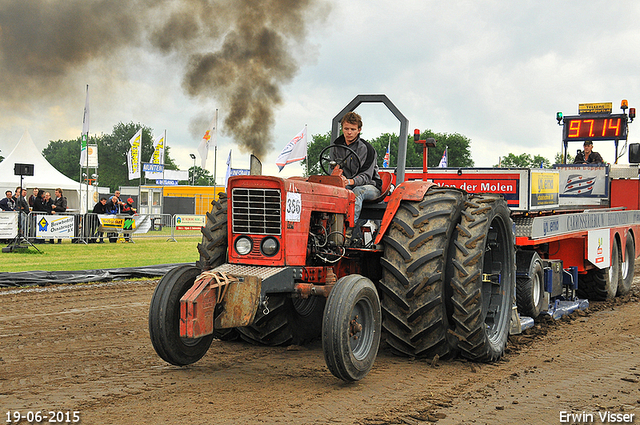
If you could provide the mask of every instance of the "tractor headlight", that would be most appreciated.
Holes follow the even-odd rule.
[[[236,239],[235,244],[235,248],[237,253],[241,255],[245,255],[251,252],[252,248],[252,240],[247,237],[243,236]]]
[[[278,251],[279,247],[279,243],[278,242],[275,238],[270,237],[266,238],[262,241],[261,247],[263,254],[267,256],[271,256],[275,255]]]

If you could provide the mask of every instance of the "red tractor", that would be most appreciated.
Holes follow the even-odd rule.
[[[383,332],[391,349],[405,356],[425,358],[449,357],[458,353],[476,361],[492,361],[501,357],[506,344],[512,312],[516,274],[514,239],[509,209],[502,196],[493,194],[470,194],[458,189],[440,187],[426,181],[403,181],[408,121],[384,95],[359,95],[333,120],[333,140],[337,135],[340,116],[364,102],[383,102],[401,122],[398,167],[394,175],[382,172],[384,185],[382,198],[364,205],[361,217],[381,222],[374,238],[365,247],[353,247],[345,243],[345,230],[354,224],[354,193],[344,188],[340,175],[330,175],[329,147],[321,153],[320,164],[327,175],[287,178],[264,176],[240,176],[229,179],[227,196],[221,196],[207,215],[197,266],[179,266],[165,275],[156,288],[150,305],[149,326],[152,344],[161,358],[174,365],[189,365],[199,360],[207,351],[214,337],[224,339],[239,337],[253,343],[272,345],[300,344],[321,336],[325,361],[332,374],[348,382],[362,379],[372,368]],[[426,176],[426,151],[435,141],[415,140],[424,145]]]

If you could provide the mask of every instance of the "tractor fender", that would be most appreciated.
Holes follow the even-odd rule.
[[[397,211],[400,205],[403,200],[414,201],[423,201],[424,195],[429,188],[435,185],[435,183],[418,180],[419,181],[406,181],[400,184],[391,194],[378,233],[376,237],[375,244],[379,244],[387,230]]]

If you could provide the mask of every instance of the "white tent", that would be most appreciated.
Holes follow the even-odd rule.
[[[0,180],[1,198],[6,190],[14,191],[20,184],[20,176],[14,175],[15,163],[34,164],[34,176],[24,176],[22,186],[27,189],[29,197],[32,193],[34,187],[50,192],[52,197],[55,198],[54,190],[60,187],[63,191],[63,195],[67,197],[69,211],[84,211],[86,207],[86,186],[65,176],[52,166],[42,155],[34,143],[27,129],[14,149],[0,164]],[[89,186],[89,195],[91,200],[94,186]],[[91,201],[89,208],[94,207]]]

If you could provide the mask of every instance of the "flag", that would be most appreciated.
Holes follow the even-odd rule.
[[[150,163],[157,164],[164,164],[165,141],[165,137],[166,131],[161,135],[153,142],[154,151],[150,160]]]
[[[208,155],[208,153],[212,139],[215,147],[217,143],[217,128],[216,130],[217,122],[217,118],[218,112],[216,108],[214,117],[208,129],[204,135],[202,139],[198,148],[198,152],[201,158],[201,168],[206,170],[206,162]]]
[[[276,160],[276,164],[279,168],[280,172],[287,164],[303,160],[307,157],[307,126],[305,125],[301,131],[287,144]]]
[[[447,166],[448,159],[447,156],[447,147],[445,147],[445,150],[438,166],[438,167],[442,168],[446,168]]]
[[[89,120],[90,116],[89,107],[89,99],[88,84],[86,87],[86,98],[84,111],[83,118],[83,123],[81,143],[81,153],[79,163],[82,166],[87,166],[87,150],[89,127]]]
[[[141,177],[140,166],[140,155],[142,139],[142,128],[140,128],[130,140],[129,142],[131,146],[130,150],[127,153],[127,160],[129,176],[129,180]]]
[[[228,180],[230,176],[231,172],[231,150],[230,150],[227,161],[226,160],[227,168],[227,169],[225,177],[225,189],[227,186]]]
[[[389,167],[390,159],[390,136],[389,138],[388,147],[383,160],[383,168],[387,168]]]

